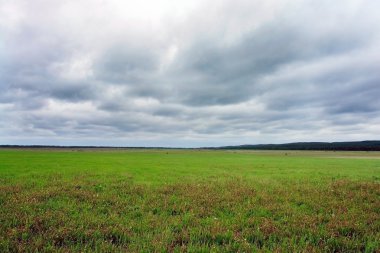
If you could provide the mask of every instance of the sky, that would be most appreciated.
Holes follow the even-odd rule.
[[[380,139],[380,1],[368,0],[329,1],[325,0],[175,0],[135,1],[111,0],[0,0],[0,144],[140,146],[193,147],[308,141],[352,141]]]

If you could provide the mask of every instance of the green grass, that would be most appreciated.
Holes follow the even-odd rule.
[[[0,150],[0,252],[29,251],[58,251],[69,252],[76,251],[183,252],[238,252],[274,251],[297,252],[380,252],[380,153],[352,152],[249,152],[181,150],[28,150]]]

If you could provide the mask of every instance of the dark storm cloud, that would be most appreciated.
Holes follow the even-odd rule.
[[[377,137],[380,120],[380,77],[378,73],[380,42],[379,18],[376,11],[380,6],[374,1],[347,1],[344,5],[323,1],[253,1],[183,2],[191,7],[187,10],[167,12],[156,9],[171,10],[169,6],[159,2],[154,13],[145,7],[122,1],[94,2],[83,1],[53,2],[36,1],[32,4],[27,1],[19,0],[11,3],[0,2],[0,14],[4,17],[0,22],[0,114],[7,124],[0,124],[0,137],[10,143],[36,138],[54,144],[54,140],[90,139],[109,145],[123,141],[131,143],[147,143],[151,145],[193,145],[259,143],[316,140],[372,139]],[[211,10],[207,7],[211,4],[215,7]]]

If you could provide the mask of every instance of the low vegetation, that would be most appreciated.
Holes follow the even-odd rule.
[[[71,252],[75,251],[100,252],[118,251],[141,252],[253,252],[257,251],[300,252],[380,252],[380,153],[298,152],[251,152],[164,150],[120,150],[116,151],[52,150],[0,150],[0,252],[51,251]]]

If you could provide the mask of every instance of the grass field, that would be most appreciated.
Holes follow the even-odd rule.
[[[267,251],[292,252],[380,252],[380,153],[356,152],[313,152],[279,151],[275,152],[171,150],[6,150],[2,149],[0,155],[0,252],[34,251],[93,252],[127,251],[132,252],[244,252]]]

